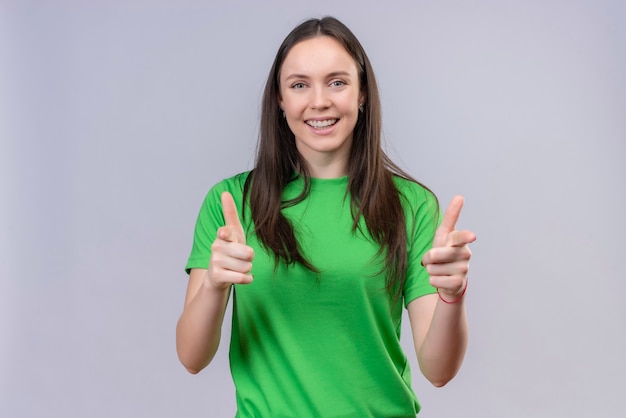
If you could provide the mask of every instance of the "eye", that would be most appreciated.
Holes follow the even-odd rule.
[[[297,82],[297,83],[292,84],[291,88],[296,89],[301,89],[305,87],[305,84],[301,82]]]
[[[340,80],[335,80],[331,82],[331,86],[334,87],[341,87],[346,85],[346,83],[344,81]]]

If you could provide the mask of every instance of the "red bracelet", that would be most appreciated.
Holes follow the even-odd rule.
[[[459,296],[458,298],[453,301],[448,301],[443,298],[439,292],[439,288],[437,288],[437,292],[441,301],[442,301],[447,304],[454,304],[458,302],[462,299],[466,292],[468,286],[469,278],[466,279],[466,284],[463,290]]]

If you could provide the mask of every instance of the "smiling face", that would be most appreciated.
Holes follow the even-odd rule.
[[[318,36],[298,43],[292,47],[281,66],[280,75],[280,92],[279,103],[284,112],[289,126],[295,137],[296,147],[309,166],[312,176],[324,178],[346,176],[353,131],[359,115],[359,105],[362,101],[357,67],[354,60],[340,43],[328,36]]]

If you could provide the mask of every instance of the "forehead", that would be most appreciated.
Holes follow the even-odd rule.
[[[297,74],[311,76],[322,76],[336,72],[347,72],[353,76],[357,76],[357,67],[355,61],[343,46],[336,39],[326,36],[318,36],[300,42],[294,45],[288,53],[281,67],[281,79],[287,78],[292,74]]]

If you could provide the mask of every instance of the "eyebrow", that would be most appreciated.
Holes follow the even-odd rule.
[[[349,72],[345,71],[338,71],[334,72],[331,72],[325,77],[330,78],[336,77],[338,76],[349,77],[351,76]],[[307,79],[310,77],[309,76],[302,74],[292,74],[287,77],[286,76],[286,80],[294,79]]]

